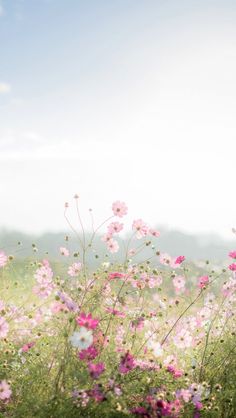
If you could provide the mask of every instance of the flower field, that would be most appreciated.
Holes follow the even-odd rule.
[[[212,266],[209,261],[195,263],[181,254],[174,256],[158,251],[159,232],[138,218],[132,222],[130,236],[123,250],[123,262],[115,260],[121,249],[122,241],[119,237],[124,227],[123,222],[128,210],[125,203],[119,201],[113,202],[111,216],[98,227],[94,227],[88,240],[85,233],[79,210],[78,197],[75,195],[75,207],[80,227],[72,225],[67,215],[68,204],[65,205],[65,216],[73,232],[77,234],[79,251],[72,253],[68,235],[58,250],[58,260],[51,260],[50,256],[37,260],[37,250],[33,244],[34,256],[22,262],[3,248],[0,252],[0,342],[1,351],[0,374],[0,417],[40,418],[107,417],[163,417],[176,418],[221,417],[236,417],[236,321],[236,251],[225,254],[226,266]],[[100,259],[93,246],[95,238],[105,226],[106,230],[101,237],[101,244],[104,248],[104,258]],[[97,259],[97,267],[93,272],[88,260],[88,253]],[[144,248],[149,250],[149,257],[139,261]]]

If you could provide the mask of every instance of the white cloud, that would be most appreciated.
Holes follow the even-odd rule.
[[[11,85],[8,83],[4,82],[0,82],[0,94],[2,94],[9,93],[11,90]],[[1,4],[0,6],[0,16],[1,14]]]

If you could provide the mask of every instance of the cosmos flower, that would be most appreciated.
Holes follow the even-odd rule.
[[[10,390],[10,385],[8,384],[6,380],[2,380],[1,382],[0,380],[0,399],[2,400],[6,400],[10,398],[12,393],[11,388]]]
[[[95,329],[97,326],[100,320],[92,318],[92,316],[90,312],[87,316],[85,313],[81,313],[79,317],[76,318],[76,320],[77,324],[88,329]]]
[[[0,267],[4,267],[7,263],[8,259],[6,255],[3,251],[0,251]]]
[[[4,317],[0,317],[0,338],[5,338],[7,335],[9,331],[9,326]]]
[[[122,217],[127,214],[128,209],[125,203],[120,201],[115,201],[112,205],[113,214],[116,216],[121,217]]]
[[[69,339],[73,347],[78,348],[81,350],[87,349],[89,347],[93,344],[93,336],[92,331],[85,328],[86,327],[81,327],[79,331],[75,331]]]

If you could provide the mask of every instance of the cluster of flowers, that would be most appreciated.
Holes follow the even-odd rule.
[[[13,368],[30,367],[30,353],[38,349],[44,324],[47,338],[57,339],[58,355],[56,359],[54,344],[51,356],[47,362],[47,376],[55,376],[56,388],[63,381],[60,388],[77,408],[86,408],[93,402],[100,404],[109,399],[115,404],[117,412],[123,408],[125,413],[148,418],[161,417],[177,418],[183,416],[184,411],[189,411],[197,418],[204,407],[204,399],[212,396],[213,402],[216,398],[207,385],[203,385],[204,367],[212,367],[211,372],[214,376],[214,366],[207,343],[214,347],[223,336],[236,331],[234,322],[236,295],[236,266],[234,262],[228,266],[223,282],[214,287],[219,275],[208,271],[204,273],[195,267],[196,272],[189,277],[187,273],[185,256],[180,255],[173,257],[166,253],[159,253],[154,246],[155,266],[146,261],[134,264],[132,257],[136,252],[135,248],[129,248],[123,265],[106,262],[95,272],[90,273],[83,262],[74,262],[70,260],[71,251],[62,245],[59,249],[60,254],[70,261],[65,270],[63,279],[57,277],[49,261],[45,259],[37,265],[34,275],[33,294],[43,302],[42,306],[30,307],[29,312],[0,300],[0,344],[12,339],[17,355]],[[115,220],[108,224],[106,233],[102,238],[111,254],[119,250],[118,241],[113,237],[123,230],[124,225]],[[141,219],[135,219],[132,224],[133,233],[130,241],[148,237],[159,238],[159,232],[151,228]],[[13,402],[14,387],[10,383],[12,375],[4,374],[0,381],[0,406]],[[127,207],[124,202],[116,201],[112,206],[113,216],[121,218],[127,214]],[[141,389],[137,396],[127,396],[128,391],[134,390],[133,381],[138,387],[139,381],[145,381],[145,390]],[[0,251],[0,267],[3,271],[8,267],[9,259],[4,251]],[[61,372],[66,377],[66,367],[75,373],[74,377],[60,379]],[[230,251],[229,257],[236,261],[236,251]],[[198,367],[198,377],[194,372]],[[121,405],[116,403],[122,398]],[[77,375],[86,377],[77,379]]]

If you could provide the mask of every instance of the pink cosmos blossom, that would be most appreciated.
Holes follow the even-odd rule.
[[[52,313],[55,314],[59,313],[60,312],[68,312],[68,308],[62,303],[58,301],[56,301],[52,303],[50,307]]]
[[[236,251],[233,251],[229,252],[228,256],[231,258],[236,259]]]
[[[180,264],[185,260],[185,256],[178,256],[175,260],[175,264]]]
[[[36,280],[39,284],[47,282],[51,282],[51,281],[53,277],[53,272],[49,265],[44,265],[40,267],[36,270],[34,276]]]
[[[128,209],[125,203],[120,201],[116,201],[112,204],[112,208],[114,215],[120,217],[120,218],[127,214]]]
[[[107,247],[110,252],[110,253],[114,253],[118,252],[119,248],[118,242],[116,240],[112,239],[110,239],[107,244]]]
[[[198,287],[202,289],[202,288],[206,287],[209,283],[209,277],[207,276],[201,276],[198,280]]]
[[[3,267],[7,264],[8,258],[4,252],[2,251],[0,251],[0,267]]]
[[[182,370],[178,369],[173,365],[168,365],[167,367],[167,371],[171,373],[175,379],[176,378],[182,377],[181,376],[185,373]]]
[[[123,223],[115,222],[111,222],[113,223],[109,224],[107,228],[108,228],[108,233],[110,234],[119,233],[123,228]]]
[[[22,346],[20,350],[22,352],[28,352],[35,344],[35,342],[29,342],[31,343],[27,343]]]
[[[144,326],[145,319],[142,317],[138,317],[138,318],[132,321],[131,324],[131,328],[133,331],[142,330]]]
[[[97,379],[104,371],[105,370],[105,366],[103,362],[95,364],[93,363],[89,363],[88,367],[90,375],[93,379]]]
[[[1,382],[0,380],[0,400],[6,400],[10,398],[12,393],[11,388],[10,390],[10,385],[8,384],[6,380],[2,380]]]
[[[179,348],[184,348],[191,347],[192,343],[192,337],[189,331],[183,328],[184,329],[181,329],[179,333],[175,336],[173,340],[175,345]]]
[[[92,345],[86,349],[81,350],[78,354],[79,359],[82,360],[90,361],[95,359],[98,355],[98,351],[96,347]]]
[[[156,230],[150,228],[149,230],[149,234],[155,237],[159,237],[160,236],[160,232]]]
[[[236,271],[236,263],[232,263],[231,266],[230,264],[228,268],[232,271]]]
[[[128,255],[131,257],[135,255],[136,254],[136,250],[133,248],[132,248],[128,251]]]
[[[177,398],[182,398],[186,403],[190,401],[192,397],[192,393],[187,389],[180,389],[182,390],[178,390],[176,393]]]
[[[72,277],[76,277],[78,276],[80,272],[82,267],[82,263],[78,262],[73,263],[69,268],[68,271],[68,275]]]
[[[41,279],[41,283],[40,283],[33,288],[33,293],[34,293],[38,296],[45,299],[46,298],[50,296],[52,292],[55,287],[55,285],[51,282],[46,279],[45,280]]]
[[[133,221],[132,228],[135,232],[136,230],[136,238],[139,239],[140,239],[148,234],[149,230],[148,226],[144,222],[142,219],[138,219]]]
[[[135,361],[134,358],[131,353],[128,352],[130,351],[127,351],[124,356],[121,357],[121,361],[119,367],[119,372],[123,374],[125,374],[129,372],[136,367]]]
[[[99,323],[99,320],[97,319],[92,318],[92,316],[90,312],[87,316],[85,313],[81,313],[79,317],[76,318],[76,321],[78,325],[84,327],[88,329],[95,329]]]
[[[0,317],[0,338],[5,338],[7,335],[9,331],[9,326],[4,317]]]
[[[115,316],[122,317],[120,318],[125,318],[125,313],[112,308],[107,307],[106,310],[108,312]]]
[[[98,403],[103,402],[105,398],[105,396],[102,391],[100,386],[99,385],[95,385],[94,388],[93,388],[87,392],[89,396],[93,399]]]
[[[183,290],[185,287],[185,278],[182,276],[177,276],[173,279],[173,283],[174,287],[178,290]]]
[[[111,280],[117,278],[125,278],[126,276],[126,274],[125,273],[117,272],[111,272],[113,273],[109,273],[108,278],[109,279]]]
[[[69,250],[68,249],[64,247],[60,247],[60,251],[61,255],[65,256],[66,257],[70,256],[69,255]]]
[[[161,264],[164,265],[169,266],[172,260],[171,256],[169,254],[165,253],[161,253],[160,256],[160,258],[159,259]]]
[[[112,238],[112,234],[108,232],[109,233],[104,234],[101,238],[102,241],[106,243],[110,243],[109,242]]]

